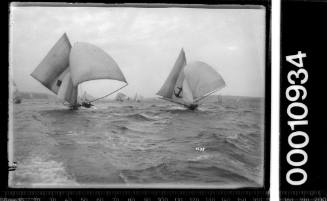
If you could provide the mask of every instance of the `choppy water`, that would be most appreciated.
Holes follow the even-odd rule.
[[[14,187],[136,187],[205,187],[222,188],[257,187],[262,185],[263,175],[263,136],[264,122],[263,99],[224,99],[223,105],[208,101],[196,111],[190,111],[174,104],[163,101],[147,101],[139,103],[128,102],[124,103],[110,102],[97,104],[96,109],[83,109],[76,111],[71,111],[60,105],[52,102],[37,100],[24,100],[22,104],[14,105],[13,123],[14,153],[14,160],[18,162],[18,167],[16,171],[12,172],[10,184]]]

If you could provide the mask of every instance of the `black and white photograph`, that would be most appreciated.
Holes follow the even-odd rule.
[[[17,6],[10,5],[9,33],[9,125],[8,132],[9,188],[180,188],[223,189],[262,188],[265,183],[265,119],[266,79],[266,8],[262,6],[242,6],[191,7],[171,6],[158,7],[134,6],[93,6],[68,4],[35,6]]]

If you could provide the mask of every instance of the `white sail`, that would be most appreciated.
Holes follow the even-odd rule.
[[[165,98],[171,99],[173,97],[173,93],[177,82],[180,75],[180,73],[184,67],[186,63],[185,53],[183,49],[182,48],[173,68],[165,82],[161,88],[157,93],[157,95],[159,95]],[[182,82],[179,82],[180,86]]]
[[[184,79],[183,84],[183,93],[182,97],[184,102],[187,104],[193,104],[194,100],[194,99],[191,88],[190,87],[186,79]]]
[[[57,94],[62,82],[62,79],[65,75],[65,71],[69,66],[69,58],[71,47],[69,40],[66,34],[63,35],[56,43],[37,67],[32,73],[31,76],[42,83],[43,85],[56,94]]]
[[[68,102],[72,105],[76,105],[77,103],[77,95],[78,91],[77,87],[74,87],[72,81],[70,73],[69,68],[65,71],[64,76],[62,79],[62,82],[58,92],[58,96],[59,98]]]
[[[199,100],[203,97],[210,93],[221,89],[226,86],[224,81],[221,75],[210,66],[204,62],[196,61],[197,62],[189,63],[184,69],[185,79],[186,79],[192,92],[193,97],[195,101]]]
[[[76,86],[81,83],[86,81],[100,79],[109,79],[121,81],[127,83],[126,79],[115,61],[106,53],[101,49],[93,45],[86,43],[79,42],[74,44],[73,48],[71,50],[70,57],[70,61],[71,75],[74,86]]]

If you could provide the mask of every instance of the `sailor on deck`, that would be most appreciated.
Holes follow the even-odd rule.
[[[182,91],[182,87],[177,87],[178,90],[180,90],[176,93],[174,89],[174,95],[178,98],[182,98],[182,96],[180,95]]]
[[[174,92],[175,97],[179,98],[183,98],[183,96],[181,94],[183,90],[183,88],[181,87],[176,87],[178,91],[177,94],[175,89]],[[187,106],[187,108],[189,108],[191,110],[195,110],[198,106],[199,105],[194,103]]]

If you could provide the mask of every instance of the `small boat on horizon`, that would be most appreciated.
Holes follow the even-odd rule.
[[[102,99],[114,93],[127,86],[128,84],[122,72],[117,64],[105,51],[94,45],[83,42],[77,42],[72,46],[65,32],[60,39],[55,44],[41,62],[31,74],[31,76],[37,80],[51,91],[57,95],[57,97],[64,101],[64,105],[68,106],[71,109],[77,109],[80,107],[84,107],[88,108],[93,106],[92,102]],[[92,100],[80,100],[78,90],[79,85],[85,82],[93,80],[101,80],[99,79],[116,80],[125,83],[125,85],[114,91],[102,97]]]
[[[115,100],[116,101],[123,102],[129,100],[129,97],[125,94],[121,92],[120,92],[116,95]]]
[[[182,48],[173,68],[165,82],[161,88],[157,93],[162,99],[185,106],[189,109],[193,110],[197,108],[203,99],[204,99],[213,93],[220,90],[226,86],[225,82],[221,75],[210,66],[202,61],[197,61],[187,64],[184,50]]]
[[[136,102],[140,102],[144,99],[143,96],[137,93],[134,95],[133,101]]]
[[[13,103],[16,104],[20,104],[22,101],[22,99],[20,95],[19,96],[19,92],[16,84],[13,80]]]

